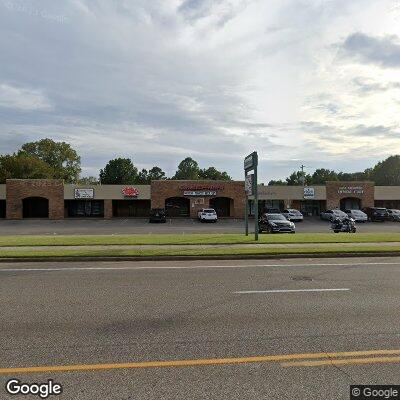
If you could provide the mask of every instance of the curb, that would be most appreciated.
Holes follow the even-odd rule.
[[[0,263],[44,262],[74,262],[111,261],[115,262],[128,261],[185,261],[208,260],[231,260],[268,259],[285,259],[308,258],[335,258],[342,257],[346,258],[363,257],[396,257],[400,256],[400,251],[390,252],[348,252],[342,253],[338,252],[330,253],[313,253],[291,254],[280,253],[272,254],[258,254],[228,255],[218,256],[220,255],[190,256],[103,256],[98,257],[92,256],[83,257],[79,256],[75,257],[71,256],[61,257],[26,257],[0,258]]]

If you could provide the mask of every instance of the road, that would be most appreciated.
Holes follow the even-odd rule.
[[[188,219],[173,219],[169,220],[164,224],[149,224],[148,219],[122,219],[116,218],[111,220],[99,219],[81,219],[47,220],[30,219],[22,220],[10,220],[0,219],[0,235],[52,235],[56,234],[61,235],[73,235],[80,234],[84,235],[135,234],[162,234],[166,233],[177,234],[204,233],[244,233],[244,221],[236,219],[222,219],[215,223],[201,223],[196,220]],[[331,233],[329,221],[322,221],[317,217],[306,217],[304,222],[296,223],[296,231],[300,233]],[[400,222],[387,222],[383,223],[372,222],[356,224],[359,232],[400,232]],[[250,231],[254,232],[254,220],[250,220]]]
[[[12,377],[28,382],[45,382],[50,378],[61,384],[64,390],[61,399],[349,399],[349,384],[400,384],[400,258],[326,259],[227,261],[84,263],[20,263],[0,264],[0,355],[0,399],[33,397],[6,396],[4,383]],[[68,372],[56,371],[66,365]],[[35,372],[34,367],[44,367],[40,372]],[[9,368],[27,368],[21,372]]]

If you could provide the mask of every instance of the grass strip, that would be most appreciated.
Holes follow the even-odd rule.
[[[400,252],[400,246],[383,247],[375,246],[361,246],[337,248],[327,246],[325,247],[284,248],[232,248],[198,249],[163,249],[125,250],[118,249],[90,250],[64,250],[60,249],[54,250],[36,250],[26,251],[10,250],[0,251],[0,258],[21,258],[54,257],[119,257],[130,256],[134,257],[175,256],[199,256],[250,255],[260,255],[297,254],[315,254],[338,253],[375,253]]]
[[[245,236],[241,234],[149,234],[145,235],[50,235],[44,236],[28,235],[0,236],[0,247],[10,246],[14,247],[23,246],[51,246],[124,245],[174,245],[219,244],[241,244],[256,243],[253,235]],[[331,233],[298,233],[294,235],[276,235],[260,234],[258,243],[280,244],[293,243],[359,243],[400,242],[400,233],[363,233],[351,234],[341,233],[337,234]]]

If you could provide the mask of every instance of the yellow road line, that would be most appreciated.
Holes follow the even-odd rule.
[[[182,360],[158,361],[132,362],[126,363],[91,364],[73,365],[48,366],[5,368],[0,368],[0,375],[59,372],[88,371],[104,370],[123,369],[146,368],[176,367],[183,366],[196,366],[219,365],[255,363],[270,362],[278,362],[296,360],[325,359],[319,362],[332,363],[326,359],[349,357],[393,355],[400,355],[400,349],[394,349],[392,350],[378,350],[360,351],[327,353],[314,353],[260,356],[233,358],[196,359]],[[286,363],[289,364],[297,364],[295,363]]]
[[[327,360],[309,361],[291,362],[281,363],[280,365],[283,367],[315,367],[319,366],[340,365],[356,365],[367,364],[390,363],[400,363],[400,357],[371,357],[369,358],[359,358],[341,359]]]

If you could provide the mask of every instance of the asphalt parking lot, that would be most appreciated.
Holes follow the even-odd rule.
[[[85,234],[113,235],[122,234],[153,234],[172,233],[176,234],[197,233],[244,233],[244,220],[234,219],[222,219],[215,223],[201,223],[196,220],[188,219],[170,219],[164,224],[150,224],[147,219],[113,219],[109,220],[101,219],[78,219],[50,220],[29,219],[25,220],[0,220],[0,235],[22,235],[26,234],[33,235],[52,235],[57,234],[62,235]],[[301,222],[296,224],[296,231],[300,233],[323,233],[330,232],[330,223],[326,221],[322,221],[316,217],[310,217]],[[400,232],[400,222],[369,222],[357,224],[358,231],[366,233],[383,232]],[[254,220],[250,220],[250,230],[254,232]]]

